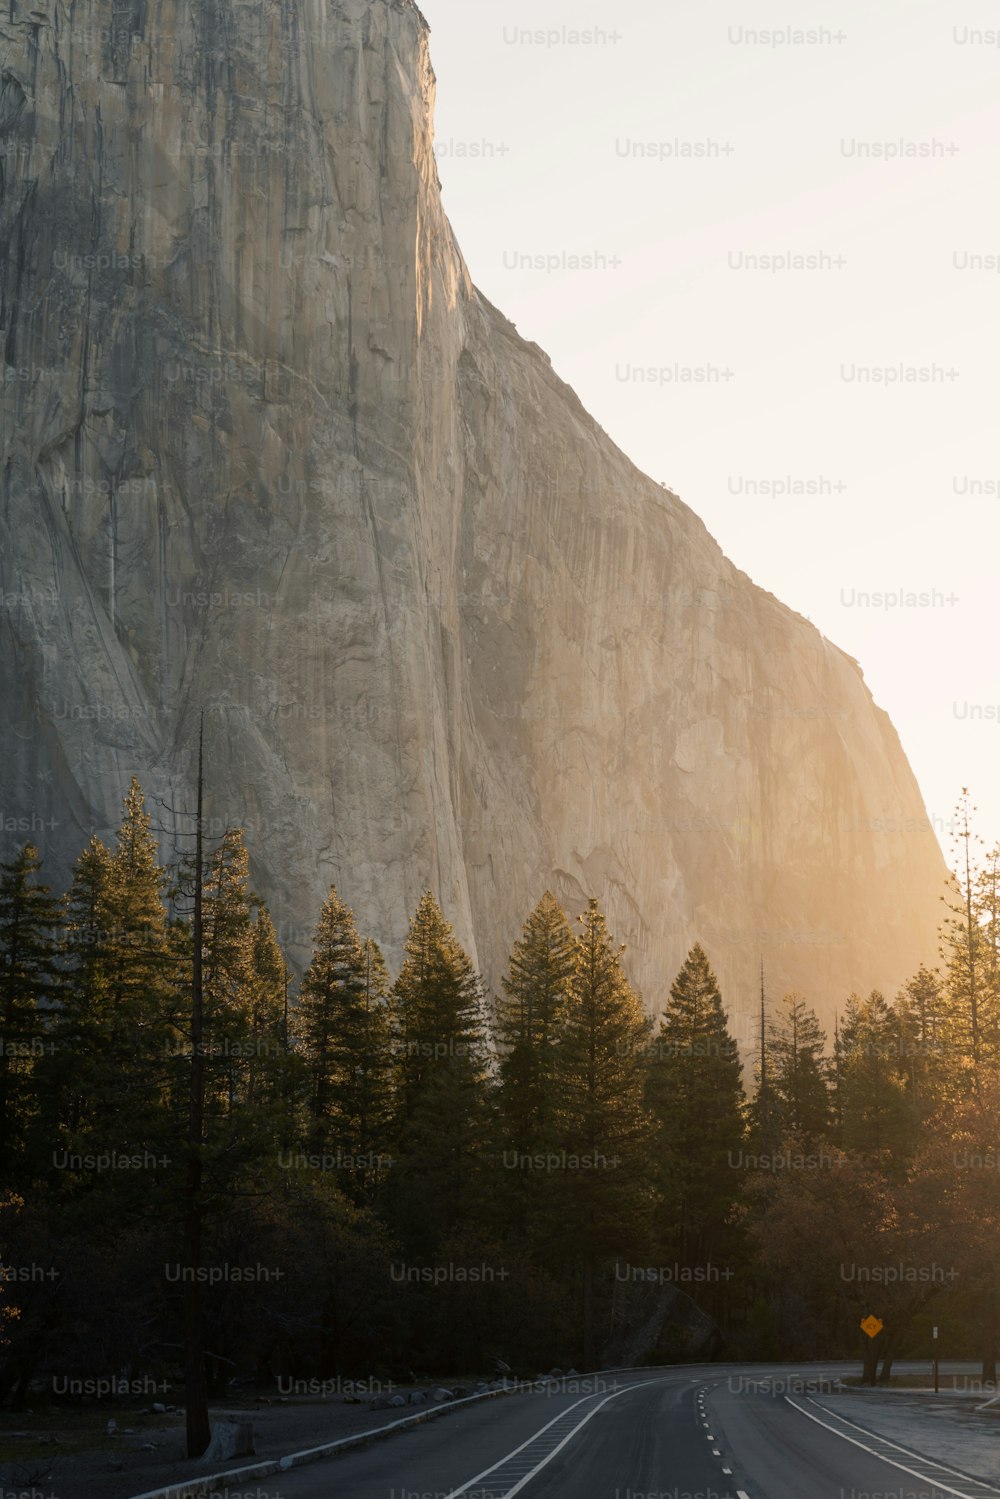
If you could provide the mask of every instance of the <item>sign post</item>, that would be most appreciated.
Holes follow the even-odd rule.
[[[932,1330],[933,1346],[933,1368],[934,1390],[935,1395],[939,1393],[939,1371],[938,1348],[938,1327],[934,1326]]]

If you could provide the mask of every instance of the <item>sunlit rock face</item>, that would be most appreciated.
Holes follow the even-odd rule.
[[[828,1014],[854,987],[893,989],[933,949],[943,865],[898,738],[850,659],[732,565],[686,505],[632,467],[531,343],[476,291],[441,207],[432,138],[433,80],[425,21],[409,0],[75,0],[13,0],[0,19],[0,306],[3,325],[0,811],[7,849],[30,835],[45,848],[56,881],[90,832],[111,833],[130,772],[158,799],[166,852],[186,849],[197,716],[205,714],[209,831],[245,822],[257,883],[299,962],[331,880],[397,963],[409,912],[430,885],[493,985],[524,916],[547,885],[576,913],[590,893],[600,897],[650,1007],[658,1005],[692,941],[706,946],[746,1041],[762,956],[772,996],[798,987]]]

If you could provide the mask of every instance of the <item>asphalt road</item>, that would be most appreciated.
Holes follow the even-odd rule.
[[[844,1421],[826,1390],[841,1367],[774,1369],[714,1365],[655,1373],[595,1376],[593,1391],[518,1395],[472,1407],[345,1456],[313,1464],[249,1486],[254,1499],[509,1499],[517,1493],[527,1499],[1000,1499],[1000,1492]],[[227,1499],[245,1499],[246,1490],[224,1490]]]

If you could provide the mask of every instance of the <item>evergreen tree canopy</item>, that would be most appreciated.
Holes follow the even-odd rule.
[[[393,991],[398,1017],[403,1111],[409,1111],[428,1080],[445,1062],[463,1061],[470,1072],[480,1075],[483,1065],[483,1013],[481,988],[471,963],[430,891],[423,894],[411,922],[405,945],[405,960]]]
[[[36,1110],[38,1062],[53,1044],[48,1032],[55,980],[56,943],[61,910],[39,878],[41,867],[37,849],[29,842],[9,862],[0,864],[0,1117],[0,1156],[7,1164],[9,1182],[18,1155],[24,1148],[29,1122]]]
[[[638,997],[627,981],[621,964],[622,948],[614,945],[596,898],[591,899],[580,920],[572,982],[554,1070],[555,1139],[559,1147],[554,1165],[528,1167],[547,1171],[551,1245],[557,1257],[580,1267],[583,1295],[583,1360],[589,1368],[595,1363],[594,1277],[601,1264],[647,1241],[651,1206],[650,1155],[652,1120],[644,1101],[645,1075],[650,1026]]]
[[[974,808],[967,790],[963,791],[955,813],[957,855],[948,897],[944,897],[948,913],[942,927],[942,950],[946,976],[942,1033],[953,1066],[952,1101],[956,1102],[964,1093],[968,1080],[975,1089],[981,1084],[984,1066],[1000,1066],[1000,992],[997,942],[998,914],[996,860],[989,858],[985,868],[977,868],[975,849],[981,842],[973,827]]]
[[[169,944],[164,899],[166,880],[140,786],[133,777],[124,799],[122,821],[112,849],[93,836],[77,861],[64,907],[62,960],[57,1009],[52,1021],[53,1055],[46,1067],[45,1125],[52,1161],[69,1159],[70,1181],[90,1193],[89,1215],[100,1215],[102,1201],[114,1199],[121,1214],[141,1216],[149,1210],[143,1172],[161,1183],[170,1165],[169,1048],[178,977]],[[90,1160],[133,1158],[144,1163],[138,1171],[92,1170]]]
[[[529,1150],[541,1147],[550,1139],[560,1040],[571,1005],[578,952],[567,918],[553,895],[547,890],[529,917],[511,955],[497,1008],[497,1039],[503,1053],[500,1064],[501,1100],[504,1134],[515,1149]]]
[[[400,1163],[392,1178],[391,1212],[404,1244],[415,1254],[428,1254],[483,1204],[483,1160],[487,1131],[487,1076],[485,1067],[481,988],[471,962],[429,891],[420,900],[406,937],[405,960],[393,990],[398,1056],[397,1093],[397,1138]]]
[[[824,1058],[826,1038],[815,1013],[800,995],[790,994],[784,997],[784,1014],[772,1044],[772,1073],[775,1098],[784,1134],[792,1134],[809,1148],[828,1134],[831,1124],[830,1097]]]
[[[837,1078],[838,1112],[843,1148],[884,1164],[886,1171],[901,1164],[912,1145],[910,1111],[907,1103],[905,1078],[900,1056],[898,1021],[881,993],[873,990],[866,1000],[854,994],[849,998],[837,1043]]]
[[[337,1177],[357,1202],[371,1195],[385,1169],[393,1102],[393,1066],[387,972],[377,943],[359,938],[353,915],[333,887],[324,903],[315,938],[313,958],[302,983],[297,1010],[297,1033],[306,1076],[308,1117],[307,1136],[311,1149],[334,1154],[344,1161]]]
[[[949,1046],[945,1010],[946,1004],[939,975],[922,965],[897,996],[895,1008],[902,1071],[905,1077],[911,1110],[916,1125],[925,1121],[953,1094],[958,1078],[953,1054]]]
[[[692,1265],[715,1263],[727,1252],[729,1237],[725,1225],[739,1190],[744,1132],[741,1069],[736,1040],[731,1036],[716,977],[701,946],[694,946],[675,980],[653,1052],[649,1081],[649,1099],[659,1123],[657,1147],[660,1186],[664,1202],[663,1240],[680,1262]]]

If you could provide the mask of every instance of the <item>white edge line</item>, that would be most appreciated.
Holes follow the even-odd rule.
[[[431,1404],[406,1417],[311,1448],[267,1459],[242,1467],[175,1481],[168,1485],[136,1495],[130,1499],[202,1499],[215,1488],[247,1483],[250,1479],[276,1476],[312,1461],[327,1457],[335,1457],[400,1430],[413,1429],[451,1411],[509,1394],[522,1393],[512,1386],[506,1390],[485,1391],[455,1400]]]
[[[567,1444],[598,1411],[611,1400],[639,1388],[645,1388],[660,1381],[649,1380],[636,1383],[611,1393],[594,1406],[540,1462],[503,1495],[501,1499],[510,1499],[517,1493],[563,1449]],[[488,1468],[469,1479],[445,1495],[443,1499],[456,1499],[481,1480],[505,1465],[516,1455],[534,1442],[552,1426],[594,1395],[589,1395],[582,1398],[557,1416],[519,1446]]]
[[[1000,1494],[1000,1491],[987,1481],[979,1479],[972,1475],[951,1468],[932,1459],[925,1460],[947,1474],[975,1484],[993,1494]],[[826,1413],[868,1436],[874,1435],[858,1424],[835,1412],[826,1411]],[[901,1451],[910,1456],[921,1457],[920,1453],[915,1453],[884,1437],[876,1438],[896,1450]],[[827,1410],[818,1404],[813,1397],[806,1397],[820,1409]]]
[[[907,1449],[885,1437],[881,1437],[836,1412],[828,1411],[811,1396],[807,1397],[818,1409],[822,1409],[829,1415],[867,1436],[874,1437],[890,1446],[911,1456],[922,1456]],[[991,1485],[984,1480],[977,1479],[973,1476],[951,1468],[944,1464],[939,1464],[935,1459],[925,1459],[951,1475],[979,1484],[987,1489],[991,1489]],[[999,1494],[1000,1490],[993,1490]]]
[[[928,1483],[946,1493],[953,1495],[957,1499],[976,1499],[972,1495],[944,1484],[930,1474],[919,1472],[878,1451],[862,1442],[845,1434],[826,1422],[813,1415],[786,1395],[785,1399],[791,1407],[847,1442],[857,1446],[871,1455],[923,1482]],[[981,1481],[943,1467],[934,1460],[927,1459],[932,1467],[939,1467],[950,1476],[968,1479],[987,1493],[1000,1493]],[[882,1438],[877,1439],[884,1441],[896,1451],[902,1452],[911,1457],[919,1458],[919,1454],[912,1453]],[[858,1431],[864,1428],[855,1427]],[[838,1416],[837,1419],[845,1419]]]

